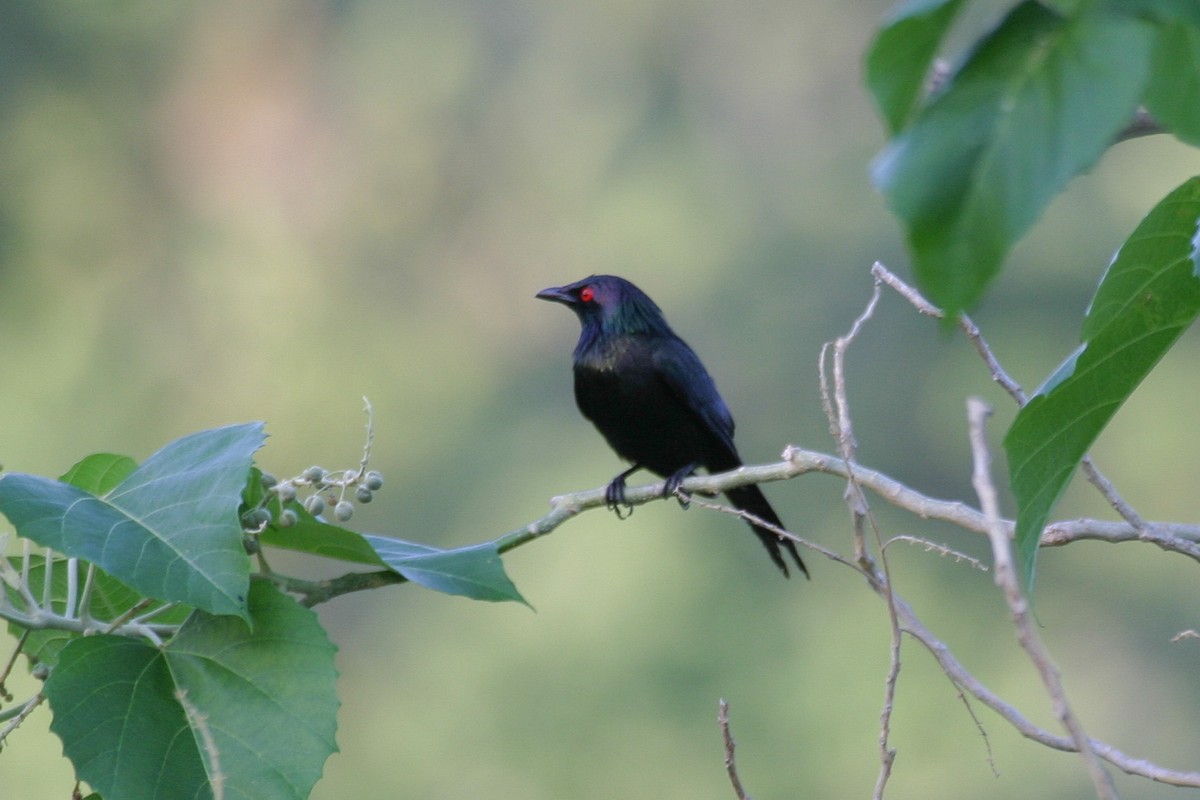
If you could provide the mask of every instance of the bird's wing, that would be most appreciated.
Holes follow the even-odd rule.
[[[714,434],[730,453],[736,452],[733,444],[734,422],[728,408],[718,392],[712,379],[692,349],[680,339],[676,337],[667,340],[653,351],[653,361],[656,372],[669,391],[687,410],[698,418],[704,428]]]

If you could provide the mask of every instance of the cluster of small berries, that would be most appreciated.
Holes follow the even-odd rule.
[[[333,518],[342,523],[349,521],[354,512],[356,502],[362,504],[370,503],[375,493],[383,486],[383,477],[379,471],[358,469],[328,471],[319,466],[312,466],[297,476],[281,480],[268,473],[262,473],[261,483],[264,493],[264,503],[244,516],[244,521],[248,529],[260,529],[275,521],[265,502],[273,494],[279,499],[282,510],[275,524],[281,528],[293,527],[299,519],[296,511],[285,506],[298,499],[301,493],[308,492],[301,502],[305,511],[315,517],[324,513],[327,508],[332,508]],[[354,500],[349,498],[352,490]]]

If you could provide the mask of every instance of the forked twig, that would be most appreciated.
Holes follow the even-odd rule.
[[[891,719],[894,707],[896,687],[901,669],[901,631],[897,615],[890,571],[883,537],[853,468],[857,450],[845,381],[845,358],[847,350],[873,315],[881,296],[881,280],[877,277],[865,308],[853,322],[847,333],[822,346],[819,359],[819,368],[822,404],[841,455],[848,467],[848,483],[845,495],[851,514],[857,560],[863,573],[871,576],[871,581],[887,602],[890,631],[889,664],[884,686],[885,694],[880,714],[879,755],[881,765],[873,793],[874,800],[881,800],[896,756],[896,750],[890,746]],[[864,527],[867,523],[871,528],[881,568],[876,569],[865,542]],[[832,352],[832,388],[826,370],[827,356]]]

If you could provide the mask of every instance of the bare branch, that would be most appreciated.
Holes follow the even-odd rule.
[[[21,724],[45,699],[45,695],[39,692],[18,709],[10,716],[5,715],[4,719],[8,720],[8,724],[0,729],[0,746],[2,746],[8,735],[18,728]]]
[[[1012,557],[1011,538],[1007,529],[1001,524],[997,494],[990,475],[991,458],[986,439],[985,420],[993,412],[981,399],[971,397],[968,401],[969,430],[973,460],[973,485],[979,497],[988,525],[989,540],[992,545],[995,581],[1002,591],[1017,631],[1017,638],[1041,676],[1052,701],[1055,715],[1068,731],[1075,746],[1083,758],[1098,796],[1104,800],[1117,800],[1118,796],[1111,777],[1094,751],[1080,721],[1068,702],[1059,672],[1054,665],[1031,620],[1027,600],[1020,587]]]
[[[1089,481],[1096,487],[1118,514],[1134,528],[1140,532],[1146,530],[1148,526],[1145,520],[1120,496],[1115,487],[1098,469],[1089,456],[1085,456],[1081,465]]]
[[[753,516],[727,506],[701,502],[696,495],[716,495],[739,486],[788,480],[811,473],[820,473],[848,480],[852,473],[857,483],[892,505],[908,511],[921,519],[943,521],[984,536],[988,529],[982,513],[964,503],[930,497],[877,470],[855,463],[850,467],[839,457],[790,445],[784,451],[782,461],[758,465],[747,465],[722,474],[690,476],[679,485],[696,505],[749,519]],[[1078,540],[1117,542],[1147,541],[1166,551],[1180,553],[1200,561],[1200,525],[1149,521],[1147,533],[1136,532],[1128,523],[1079,519],[1049,523],[1043,534],[1042,546],[1062,546]],[[312,607],[349,593],[407,582],[399,573],[384,571],[350,573],[326,580],[306,580],[275,574],[260,575],[284,590],[301,596],[302,604]],[[552,497],[549,513],[493,540],[502,554],[549,534],[580,513],[605,507],[605,487]],[[626,488],[626,503],[635,506],[663,499],[664,481]],[[840,563],[852,563],[835,552],[783,530],[775,531],[810,549]],[[1007,531],[1012,529],[1013,521],[1000,520]],[[1,607],[0,616],[11,618]],[[769,528],[761,519],[754,522]]]
[[[1166,551],[1180,553],[1200,562],[1200,526],[1182,523],[1146,522],[1146,529],[1139,531],[1128,523],[1083,519],[1071,521],[1059,521],[1048,524],[1042,534],[1039,547],[1056,547],[1084,540],[1102,541],[1112,543],[1141,541],[1153,544]]]
[[[822,346],[819,359],[822,402],[840,454],[848,467],[848,481],[845,496],[851,514],[856,559],[862,572],[873,576],[873,584],[887,601],[891,636],[889,648],[889,667],[885,680],[885,694],[880,713],[879,751],[880,767],[873,793],[874,800],[881,800],[897,753],[890,745],[891,718],[894,707],[895,691],[901,668],[901,632],[893,601],[891,575],[881,532],[853,468],[857,450],[845,381],[845,354],[873,313],[881,297],[881,280],[876,277],[870,299],[847,333]],[[876,570],[866,545],[864,528],[868,523],[871,529],[882,569]],[[826,363],[831,350],[833,382],[831,390]]]
[[[949,647],[925,626],[908,603],[897,595],[897,608],[904,632],[914,637],[923,644],[938,662],[944,673],[958,686],[993,710],[1026,738],[1054,749],[1066,752],[1076,752],[1076,746],[1070,738],[1049,732],[1031,722],[1011,705],[1003,701],[982,683],[954,656]],[[1125,773],[1138,776],[1169,785],[1200,788],[1200,772],[1186,772],[1167,769],[1145,760],[1132,757],[1112,746],[1094,739],[1089,739],[1089,745],[1096,754]]]
[[[993,380],[1005,390],[1020,407],[1027,403],[1027,396],[1022,388],[1004,369],[975,324],[965,313],[960,313],[956,321],[958,326],[972,343],[988,368]],[[1087,478],[1116,511],[1132,526],[1140,532],[1147,530],[1147,523],[1135,510],[1122,499],[1113,485],[1099,470],[1089,455],[1085,455],[1081,461],[1081,466]],[[880,282],[885,283],[914,306],[919,313],[939,319],[945,319],[944,312],[925,298],[914,288],[900,279],[879,262],[875,262],[871,270],[876,282],[876,292]]]
[[[992,379],[1012,397],[1018,405],[1024,405],[1027,397],[1019,384],[1008,375],[973,321],[964,313],[960,313],[956,321],[958,326],[974,346],[989,369]],[[879,262],[874,263],[871,272],[876,281],[886,284],[907,301],[921,314],[938,319],[945,319],[944,311],[925,298],[919,291],[898,277]]]
[[[718,723],[722,736],[725,757],[724,761],[725,767],[736,796],[739,800],[750,800],[741,783],[737,772],[734,752],[735,744],[731,732],[729,723],[727,703],[722,697],[719,701],[718,718]]]
[[[7,680],[30,634],[30,630],[24,630],[18,638],[11,654],[4,667],[0,672],[0,700],[7,701],[12,701],[12,696],[6,687]]]
[[[845,386],[844,363],[845,352],[857,337],[863,326],[872,316],[881,296],[880,281],[876,279],[872,294],[864,310],[853,322],[849,331],[831,343],[827,342],[821,348],[819,362],[822,402],[829,420],[831,433],[839,443],[839,449],[846,460],[853,460],[856,453],[856,444]],[[826,368],[826,359],[831,349],[833,353],[833,387],[831,391]]]

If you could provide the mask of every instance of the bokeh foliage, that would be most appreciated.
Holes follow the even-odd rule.
[[[768,461],[789,441],[828,448],[813,369],[820,342],[844,330],[867,296],[871,261],[905,264],[897,230],[866,175],[884,132],[861,86],[861,57],[890,2],[638,3],[17,3],[0,9],[0,408],[0,459],[7,469],[57,475],[85,451],[127,452],[139,458],[184,433],[246,419],[268,419],[272,437],[259,460],[278,471],[358,458],[361,394],[377,406],[376,465],[388,476],[389,493],[355,517],[356,527],[449,548],[484,540],[542,514],[549,495],[603,484],[619,465],[571,406],[568,361],[575,325],[532,300],[534,290],[596,272],[618,272],[642,284],[709,365],[736,417],[747,458]],[[661,503],[623,523],[594,513],[506,559],[517,586],[538,610],[477,604],[397,587],[341,600],[320,612],[339,647],[339,747],[313,797],[365,795],[551,797],[728,796],[714,721],[718,696],[730,700],[742,774],[755,796],[864,796],[874,780],[875,737],[888,639],[882,607],[854,581],[821,563],[806,586],[777,580],[739,523]],[[1196,751],[1193,650],[1166,641],[1194,621],[1191,569],[1161,554],[1097,545],[1044,554],[1038,605],[1046,636],[1093,731],[1183,767]],[[1078,344],[1078,320],[1110,255],[1156,200],[1200,166],[1193,150],[1160,138],[1120,144],[1091,175],[1075,180],[1016,250],[976,318],[1016,377],[1032,386]],[[851,390],[863,460],[936,495],[970,499],[962,398],[989,396],[1003,426],[1013,414],[967,346],[888,300],[851,357]],[[1056,798],[1081,793],[1083,775],[984,716],[1001,778],[993,778],[973,724],[938,671],[914,649],[906,662],[896,714],[897,795]],[[1186,336],[1109,427],[1096,456],[1132,502],[1162,518],[1195,518],[1196,449],[1178,434],[1194,402],[1195,337]],[[898,586],[984,678],[1035,716],[1043,709],[987,577],[924,553],[893,550]],[[17,797],[65,794],[72,771],[33,719],[0,758],[0,782]],[[828,546],[846,547],[845,514],[836,482],[813,478],[767,489],[785,522]],[[978,551],[973,538],[884,513],[891,530],[945,536],[959,549]],[[976,3],[950,43],[975,35],[1009,5]],[[1105,514],[1099,500],[1074,486],[1061,515]],[[1177,790],[1136,783],[1139,797],[1174,797]]]

